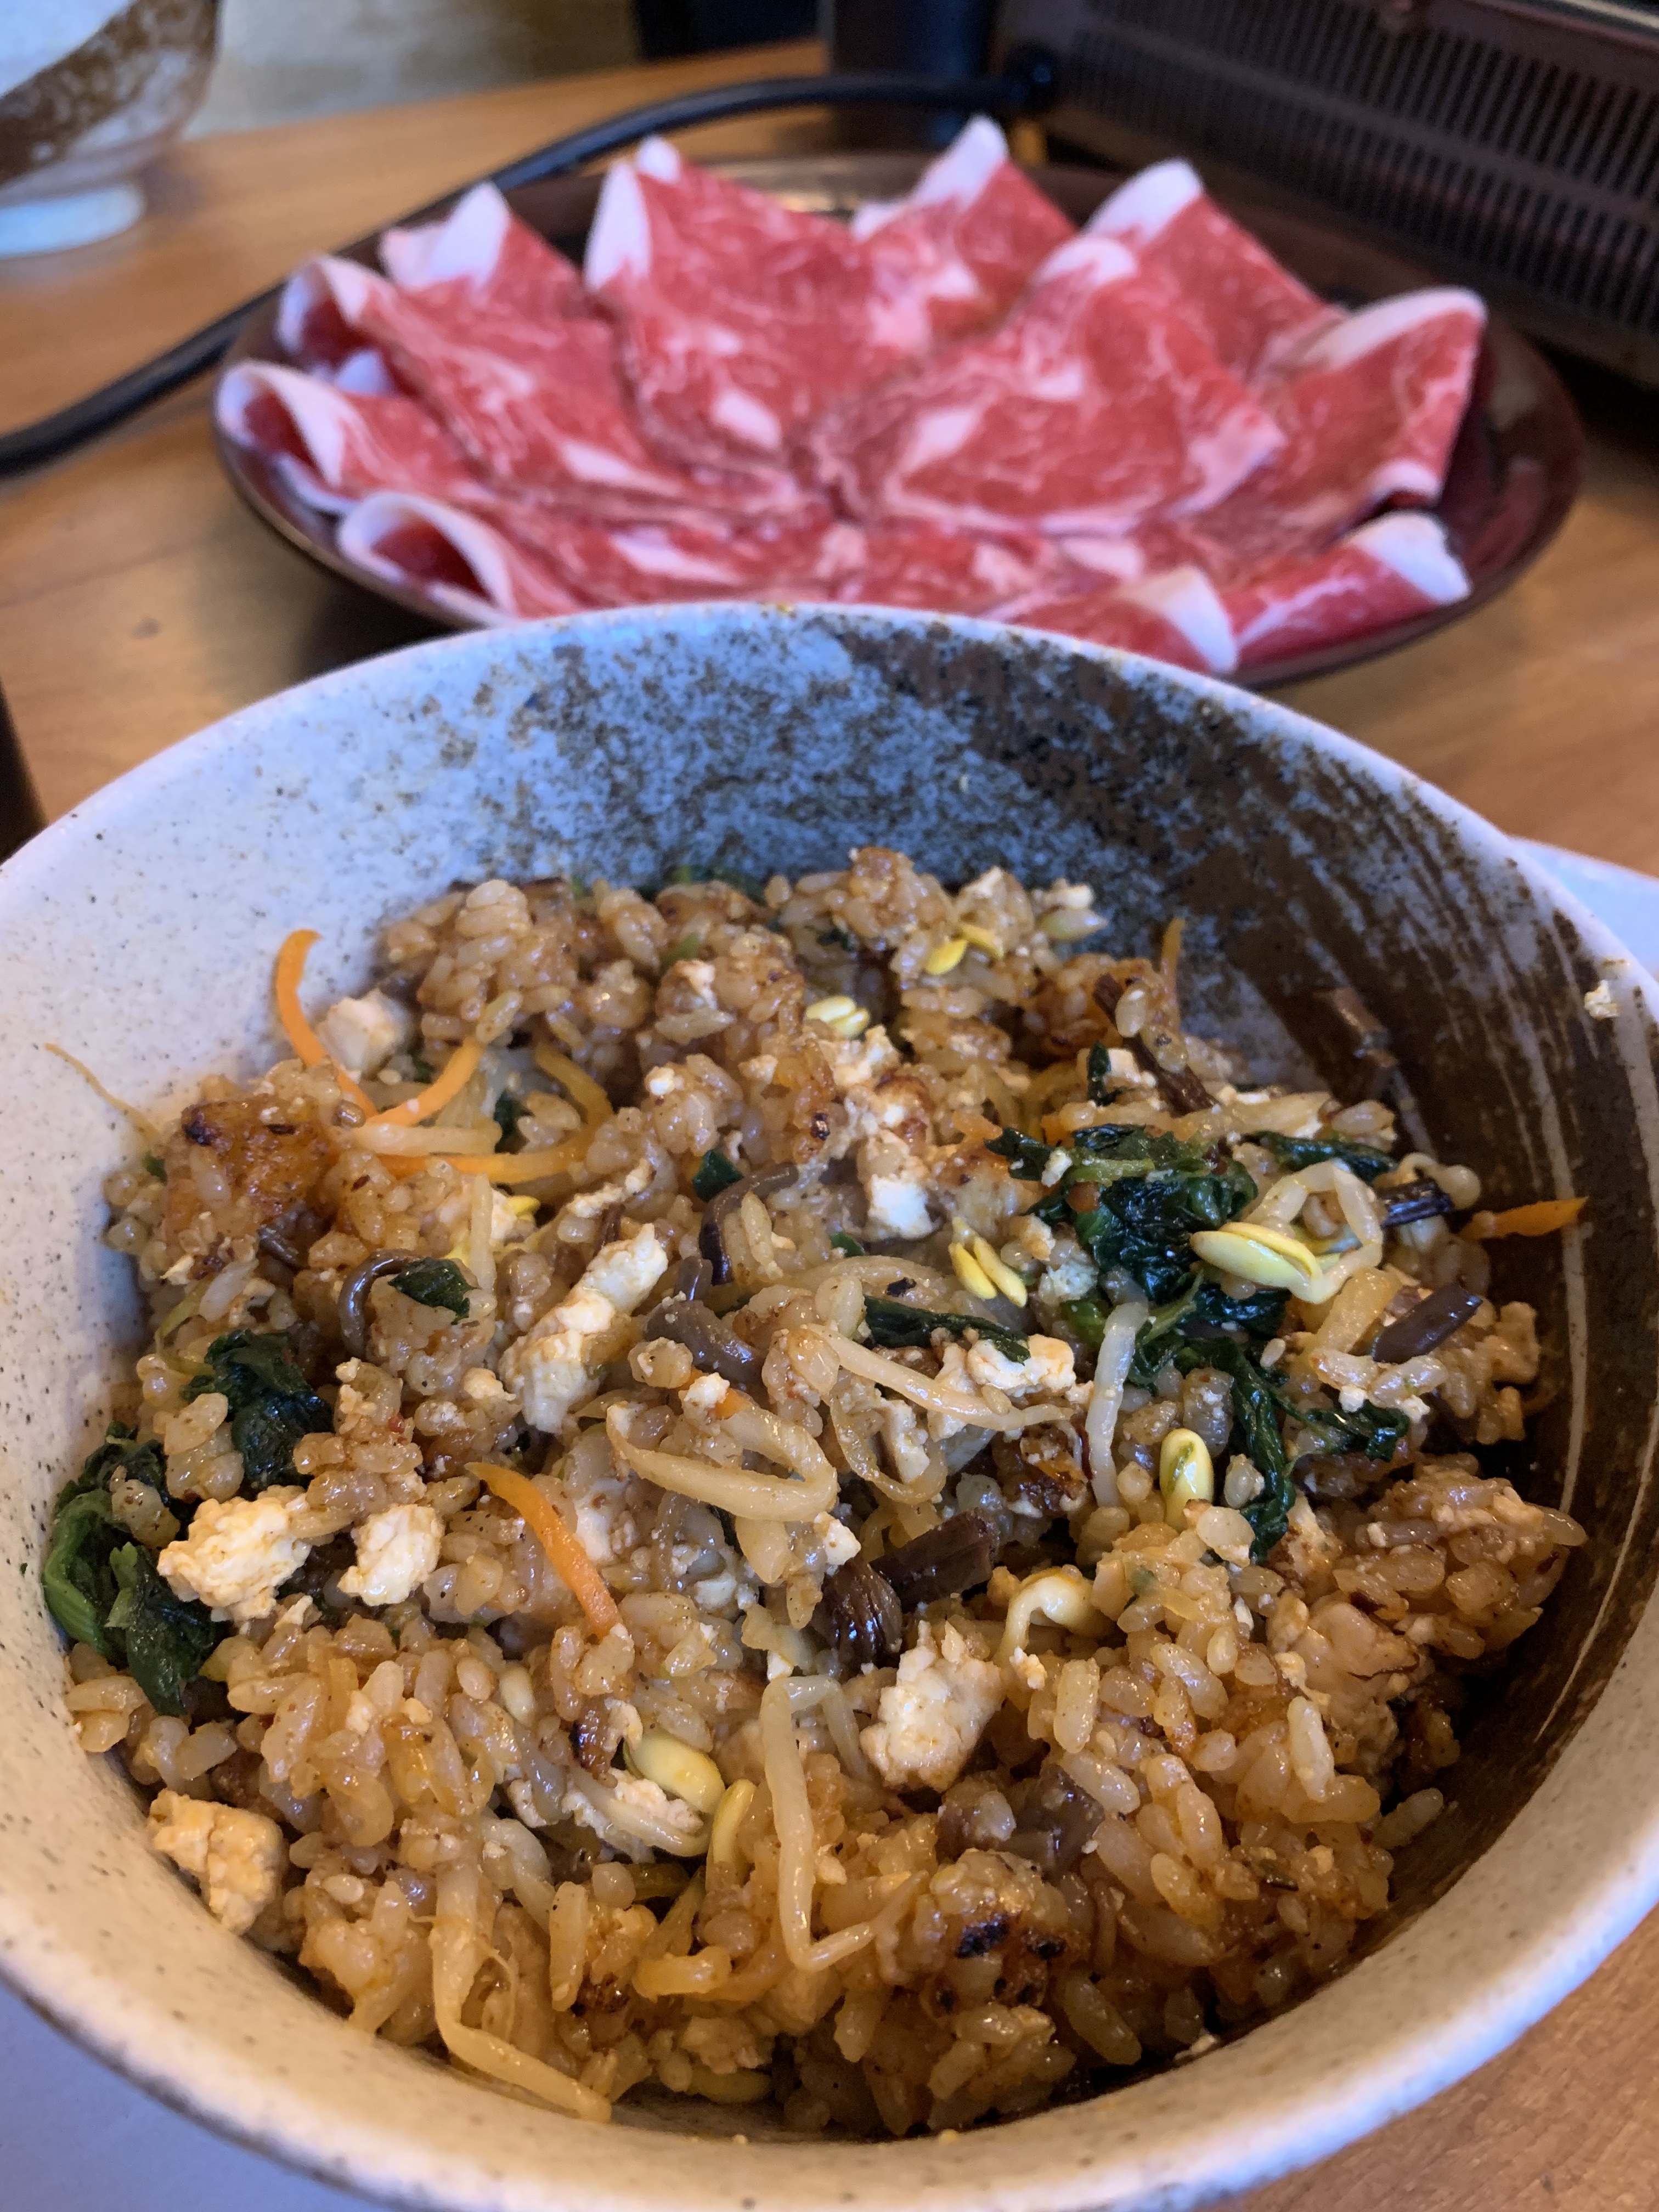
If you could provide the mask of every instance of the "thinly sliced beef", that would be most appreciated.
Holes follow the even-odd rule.
[[[1200,517],[1148,533],[1152,557],[1194,560],[1219,583],[1243,582],[1272,562],[1316,552],[1389,501],[1427,505],[1437,500],[1468,400],[1485,320],[1484,305],[1470,292],[1447,288],[1397,295],[1346,318],[1299,353],[1265,398],[1285,438],[1281,452],[1227,501]]]
[[[1050,581],[1066,567],[1047,542],[1035,536],[1007,540],[989,539],[929,523],[889,522],[854,532],[858,548],[856,568],[836,586],[833,596],[844,603],[890,605],[973,615],[989,613]]]
[[[304,499],[339,514],[342,552],[468,619],[504,621],[592,606],[738,597],[813,599],[999,616],[1220,674],[1344,641],[1462,597],[1469,587],[1437,523],[1396,509],[1437,498],[1469,398],[1485,314],[1472,294],[1436,289],[1346,314],[1316,300],[1210,200],[1185,162],[1158,163],[1114,193],[1080,237],[1011,162],[1001,131],[977,118],[901,201],[863,210],[849,230],[691,166],[656,139],[607,177],[581,276],[489,186],[474,188],[439,222],[384,234],[385,276],[342,259],[312,263],[285,289],[277,334],[306,370],[243,364],[221,384],[217,416],[229,437],[266,453]]]
[[[839,580],[853,573],[861,550],[856,529],[838,521],[826,505],[798,522],[732,527],[718,523],[605,526],[521,502],[501,501],[485,509],[492,525],[545,562],[568,588],[591,605],[611,606],[737,597],[829,598]]]
[[[1084,592],[1014,606],[1010,617],[1024,624],[1133,652],[1202,672],[1228,675],[1238,665],[1238,652],[1225,606],[1201,571],[1188,566],[1124,585],[1108,583]]]
[[[278,326],[286,341],[303,345],[319,319],[319,290],[357,342],[377,345],[401,381],[420,396],[496,488],[618,520],[720,514],[773,516],[799,511],[805,495],[787,476],[708,471],[693,474],[663,460],[648,448],[619,376],[613,332],[601,319],[566,316],[544,321],[458,313],[454,301],[408,294],[356,264],[325,258],[290,282]]]
[[[868,252],[840,225],[684,163],[664,141],[647,140],[633,161],[609,172],[589,237],[584,269],[589,290],[617,319],[631,388],[652,441],[689,465],[782,465],[800,433],[829,405],[870,385],[915,350],[921,319],[911,307],[892,308]]]
[[[216,418],[234,443],[267,456],[301,497],[324,512],[344,512],[358,499],[374,490],[407,490],[446,498],[465,498],[478,490],[478,481],[465,454],[421,403],[407,395],[367,393],[298,371],[264,363],[240,363],[225,374],[215,395]]]
[[[582,605],[544,559],[517,545],[477,515],[434,499],[398,492],[380,492],[358,503],[338,526],[337,543],[341,555],[368,573],[403,587],[419,591],[435,605],[468,621],[496,623],[576,611]]]
[[[379,242],[382,268],[401,290],[423,295],[428,304],[532,321],[590,313],[578,269],[514,214],[497,188],[486,182],[466,192],[440,223],[386,231]]]
[[[929,342],[969,335],[1000,319],[1046,256],[1074,234],[1073,224],[1011,161],[1003,132],[983,116],[971,121],[903,199],[866,204],[857,211],[850,225],[853,238],[864,242],[893,302],[921,318],[915,349]]]
[[[992,335],[951,348],[826,420],[812,441],[821,471],[861,519],[910,517],[990,533],[1123,536],[1155,513],[1197,514],[1217,504],[1279,449],[1284,436],[1255,398],[1224,368],[1206,343],[1171,313],[1160,289],[1140,279],[1133,257],[1110,240],[1077,238],[1048,257],[1009,319]]]
[[[1317,649],[1378,629],[1468,596],[1469,579],[1447,545],[1443,526],[1431,516],[1395,512],[1365,524],[1330,548],[1309,557],[1281,561],[1223,595],[1243,668]]]
[[[1255,385],[1313,336],[1340,321],[1340,313],[1308,291],[1272,255],[1210,199],[1195,172],[1183,161],[1168,161],[1143,170],[1121,187],[1091,218],[1086,234],[1113,238],[1133,252],[1148,279],[1163,285],[1171,303],[1241,381]]]

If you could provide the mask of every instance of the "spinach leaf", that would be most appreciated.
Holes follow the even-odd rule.
[[[332,1415],[293,1360],[284,1335],[239,1330],[215,1340],[206,1350],[206,1368],[186,1384],[182,1395],[186,1402],[217,1389],[229,1401],[232,1443],[245,1462],[241,1493],[252,1497],[275,1483],[294,1479],[293,1447],[304,1435],[332,1431]]]
[[[833,945],[849,953],[856,953],[859,949],[858,940],[839,922],[831,922],[828,927],[815,933],[818,944],[827,946]]]
[[[1111,1070],[1109,1048],[1103,1043],[1097,1043],[1090,1048],[1086,1066],[1087,1091],[1090,1102],[1097,1106],[1109,1105],[1121,1091],[1130,1087]]]
[[[109,1493],[111,1482],[118,1475],[130,1475],[161,1490],[164,1478],[162,1453],[155,1442],[137,1444],[131,1427],[111,1423],[105,1441],[86,1459],[80,1475],[63,1488],[56,1501],[42,1572],[43,1590],[52,1615],[73,1639],[89,1644],[112,1662],[118,1656],[106,1632],[107,1618],[118,1592],[110,1555],[125,1539],[114,1517]]]
[[[423,1085],[429,1085],[435,1079],[434,1072],[429,1060],[420,1052],[412,1052],[409,1057],[412,1072],[416,1080]]]
[[[1394,1458],[1399,1443],[1409,1429],[1409,1418],[1401,1411],[1364,1404],[1352,1414],[1335,1409],[1287,1406],[1286,1409],[1307,1429],[1322,1440],[1303,1447],[1305,1455],[1340,1452],[1360,1453],[1384,1465]]]
[[[143,1164],[146,1173],[154,1179],[165,1182],[167,1179],[165,1163],[161,1155],[153,1152],[143,1155]]]
[[[1341,1138],[1297,1139],[1272,1132],[1261,1132],[1246,1139],[1267,1150],[1282,1169],[1288,1172],[1297,1171],[1329,1160],[1340,1160],[1369,1184],[1396,1164],[1387,1152]]]
[[[498,1095],[492,1110],[492,1115],[501,1132],[503,1151],[512,1146],[516,1138],[520,1122],[528,1116],[530,1109],[525,1103],[506,1090]]]
[[[944,1330],[960,1339],[970,1330],[1010,1359],[1024,1360],[1029,1354],[1029,1340],[1013,1331],[974,1316],[931,1310],[891,1297],[866,1296],[865,1314],[872,1344],[886,1348],[927,1347],[936,1331]]]
[[[1091,1295],[1064,1303],[1060,1308],[1061,1317],[1085,1347],[1091,1352],[1099,1352],[1109,1310],[1098,1297]]]
[[[158,1571],[150,1552],[131,1541],[112,1553],[111,1565],[118,1592],[106,1618],[106,1629],[122,1641],[127,1668],[159,1714],[178,1716],[184,1712],[184,1692],[221,1640],[234,1632],[229,1622],[214,1622],[206,1606],[179,1598]]]
[[[73,1640],[88,1644],[112,1662],[116,1655],[104,1626],[117,1591],[110,1556],[124,1535],[115,1522],[106,1486],[85,1489],[77,1482],[65,1487],[56,1505],[42,1571],[43,1591],[52,1616]]]
[[[1100,1182],[1095,1207],[1073,1218],[1073,1231],[1103,1273],[1115,1266],[1123,1267],[1158,1305],[1177,1298],[1188,1287],[1199,1265],[1190,1249],[1190,1237],[1196,1230],[1218,1228],[1242,1211],[1255,1196],[1255,1183],[1240,1163],[1168,1135],[1149,1136],[1144,1129],[1113,1127],[1079,1132],[1078,1143],[1088,1153],[1062,1178],[1062,1191],[1097,1180],[1101,1168],[1111,1170],[1110,1180]]]
[[[1279,1330],[1288,1293],[1263,1289],[1243,1299],[1231,1299],[1207,1271],[1196,1278],[1176,1300],[1152,1313],[1140,1331],[1127,1380],[1139,1388],[1153,1389],[1158,1370],[1182,1344],[1212,1341],[1224,1332],[1240,1331],[1254,1344],[1264,1343]]]
[[[676,964],[695,958],[701,950],[702,939],[698,933],[688,932],[674,942],[664,955],[661,969],[665,974]]]
[[[407,1297],[431,1307],[446,1309],[459,1319],[468,1318],[470,1309],[468,1285],[457,1262],[447,1259],[426,1259],[411,1262],[392,1277],[393,1286]]]
[[[1176,1366],[1184,1373],[1202,1366],[1215,1366],[1232,1377],[1235,1427],[1242,1435],[1244,1453],[1264,1478],[1265,1486],[1259,1497],[1241,1510],[1255,1532],[1251,1558],[1261,1564],[1284,1535],[1297,1492],[1279,1422],[1279,1399],[1256,1361],[1236,1341],[1224,1338],[1207,1344],[1184,1346],[1176,1356]]]
[[[1011,1162],[1011,1173],[1019,1180],[1039,1182],[1056,1148],[1039,1141],[1011,1127],[1004,1127],[998,1137],[989,1141],[987,1149]]]
[[[717,1148],[712,1148],[702,1155],[692,1180],[692,1189],[698,1200],[705,1205],[721,1191],[741,1180],[741,1172],[724,1152]]]
[[[866,1248],[855,1238],[847,1232],[836,1231],[830,1234],[829,1242],[833,1249],[848,1257],[864,1256]]]
[[[1383,1465],[1391,1460],[1410,1423],[1397,1411],[1364,1406],[1355,1413],[1298,1405],[1273,1382],[1248,1350],[1232,1339],[1224,1337],[1183,1345],[1174,1358],[1183,1374],[1206,1365],[1218,1368],[1232,1376],[1236,1423],[1243,1437],[1245,1453],[1267,1481],[1262,1495],[1242,1510],[1256,1532],[1252,1557],[1262,1561],[1285,1532],[1296,1492],[1279,1416],[1288,1417],[1319,1442],[1302,1444],[1301,1457],[1331,1452],[1360,1452]]]

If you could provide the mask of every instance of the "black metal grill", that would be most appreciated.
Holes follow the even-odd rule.
[[[1050,127],[1121,160],[1179,149],[1235,190],[1265,187],[1287,205],[1340,216],[1448,276],[1476,285],[1523,325],[1652,381],[1659,381],[1659,14],[1585,0],[1522,9],[1502,0],[1018,0],[1004,15],[1008,36],[1044,37],[1065,53],[1066,100]]]

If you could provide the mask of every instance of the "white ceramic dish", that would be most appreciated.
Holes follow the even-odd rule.
[[[7,1171],[0,1198],[0,1968],[33,2004],[138,2082],[229,2135],[367,2194],[473,2212],[605,2212],[661,2204],[798,2212],[834,2206],[1173,2209],[1250,2185],[1346,2142],[1480,2063],[1584,1976],[1659,1896],[1659,1777],[1645,1755],[1659,1712],[1659,1624],[1643,1607],[1651,1575],[1659,1139],[1651,987],[1599,925],[1484,825],[1354,745],[1228,689],[1030,634],[908,617],[732,607],[640,612],[450,640],[348,672],[260,706],[158,758],[54,827],[0,872],[0,938],[14,1045],[0,1079]],[[60,1656],[33,1571],[49,1498],[85,1449],[137,1316],[122,1265],[97,1244],[100,1176],[129,1150],[127,1129],[43,1044],[61,1042],[128,1097],[178,1100],[193,1074],[274,1057],[264,990],[274,945],[301,921],[325,933],[317,988],[362,981],[374,925],[435,881],[585,862],[619,873],[749,852],[792,871],[834,859],[857,835],[903,843],[948,875],[998,859],[1093,877],[1127,947],[1175,907],[1191,915],[1194,973],[1224,943],[1246,979],[1215,1018],[1255,1034],[1264,1066],[1296,1051],[1275,1011],[1317,981],[1351,980],[1395,1024],[1431,1127],[1464,1158],[1499,1159],[1495,1199],[1587,1188],[1595,1237],[1543,1261],[1545,1322],[1563,1394],[1542,1424],[1534,1495],[1571,1494],[1593,1538],[1543,1626],[1519,1649],[1504,1725],[1471,1729],[1453,1810],[1401,1864],[1401,1903],[1354,1969],[1304,2004],[1197,2063],[1097,2100],[948,2141],[863,2146],[732,2140],[731,2112],[588,2130],[356,2036],[262,1956],[227,1937],[143,1840],[139,1806],[118,1773],[78,1753],[59,1706]],[[1590,1021],[1582,995],[1607,975],[1619,1018]]]

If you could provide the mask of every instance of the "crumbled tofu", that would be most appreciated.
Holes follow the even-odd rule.
[[[619,1804],[646,1816],[689,1844],[697,1842],[706,1835],[706,1822],[690,1804],[668,1795],[657,1783],[621,1772],[610,1778],[611,1790]],[[566,1790],[560,1808],[564,1816],[603,1834],[602,1819],[585,1794],[573,1787]]]
[[[559,1211],[554,1220],[553,1236],[556,1242],[580,1243],[587,1241],[592,1224],[614,1206],[622,1205],[641,1193],[653,1182],[654,1171],[649,1160],[637,1162],[620,1181],[605,1182],[575,1194]]]
[[[842,1097],[872,1085],[900,1066],[901,1060],[883,1025],[873,1024],[859,1038],[848,1040],[833,1036],[823,1041],[820,1048],[829,1063],[832,1078]]]
[[[892,1471],[899,1481],[907,1485],[920,1484],[930,1471],[926,1423],[919,1410],[902,1401],[890,1397],[882,1402],[881,1429]]]
[[[632,1314],[665,1272],[669,1255],[654,1226],[647,1224],[600,1249],[568,1297],[507,1351],[501,1364],[502,1381],[520,1397],[527,1422],[537,1430],[556,1434],[573,1408],[592,1395],[604,1358],[598,1350],[620,1316]]]
[[[355,1528],[356,1563],[339,1578],[340,1591],[373,1607],[402,1603],[438,1566],[445,1522],[434,1507],[419,1503],[395,1504],[368,1517]]]
[[[1110,1076],[1115,1085],[1148,1090],[1156,1087],[1158,1079],[1154,1074],[1142,1067],[1133,1052],[1125,1047],[1109,1048],[1108,1056]]]
[[[491,1194],[491,1213],[489,1237],[492,1247],[499,1248],[528,1236],[535,1227],[535,1205],[533,1200],[513,1197],[495,1188]]]
[[[1595,1019],[1608,1021],[1617,1018],[1618,1007],[1608,981],[1605,978],[1584,995],[1583,1003],[1586,1013]]]
[[[826,1512],[817,1516],[812,1523],[814,1537],[823,1550],[825,1559],[832,1571],[860,1555],[860,1546],[859,1539],[845,1524]]]
[[[1042,1169],[1040,1179],[1042,1186],[1046,1188],[1051,1188],[1061,1180],[1073,1164],[1073,1156],[1062,1148],[1056,1147],[1051,1153]]]
[[[258,1813],[185,1796],[164,1789],[149,1807],[149,1843],[196,1880],[213,1915],[234,1934],[245,1934],[278,1892],[288,1851],[277,1822]]]
[[[1091,1295],[1097,1286],[1098,1271],[1095,1264],[1069,1237],[1059,1247],[1036,1286],[1038,1299],[1048,1304],[1060,1304]]]
[[[416,1026],[414,1012],[375,988],[360,998],[343,998],[331,1007],[317,1024],[317,1035],[328,1054],[354,1076],[373,1075],[392,1054],[407,1048],[415,1039]]]
[[[629,1485],[629,1478],[617,1474],[609,1465],[573,1474],[568,1484],[568,1492],[576,1513],[576,1534],[584,1551],[597,1566],[604,1567],[627,1555],[636,1541],[638,1534],[632,1515],[622,1508],[621,1502]]]
[[[960,1632],[948,1621],[939,1627],[925,1620],[920,1623],[917,1644],[900,1658],[897,1683],[880,1692],[878,1719],[860,1733],[863,1749],[890,1789],[925,1787],[943,1790],[957,1779],[1004,1696],[1004,1681],[998,1666],[976,1656]]]
[[[480,1406],[505,1401],[510,1396],[497,1376],[487,1368],[480,1366],[467,1370],[463,1375],[459,1387],[460,1395],[471,1404]]]
[[[675,986],[675,1012],[681,1013],[696,1010],[722,1012],[715,990],[715,966],[712,961],[695,958],[677,961],[672,971]]]
[[[681,1392],[682,1405],[688,1413],[708,1419],[717,1419],[730,1388],[725,1378],[716,1373],[701,1372]]]
[[[1027,1338],[1028,1352],[1024,1360],[1012,1360],[990,1343],[982,1340],[967,1348],[965,1364],[969,1380],[982,1388],[992,1387],[1014,1396],[1035,1391],[1060,1394],[1073,1389],[1076,1379],[1072,1346],[1055,1338],[1035,1334]]]
[[[294,1533],[295,1522],[307,1512],[304,1491],[279,1485],[252,1498],[207,1499],[199,1504],[186,1535],[166,1547],[158,1558],[158,1569],[177,1596],[205,1603],[217,1620],[228,1619],[240,1627],[272,1612],[278,1587],[294,1575],[307,1559],[312,1546]]]
[[[1059,1242],[1054,1231],[1031,1213],[1019,1215],[1010,1226],[1009,1238],[1001,1249],[1001,1256],[1019,1271],[1024,1262],[1032,1262],[1042,1267],[1054,1260]]]
[[[864,1139],[858,1152],[858,1173],[867,1199],[867,1233],[874,1239],[914,1239],[930,1235],[933,1224],[928,1200],[928,1176],[926,1158],[908,1149],[897,1135],[880,1128]]]

